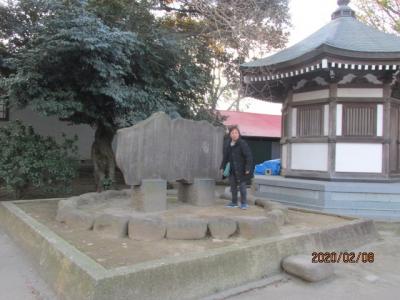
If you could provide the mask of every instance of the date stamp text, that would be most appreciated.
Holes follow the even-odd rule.
[[[373,263],[375,259],[375,252],[312,252],[312,263]]]

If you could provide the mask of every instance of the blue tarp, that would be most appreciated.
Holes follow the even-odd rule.
[[[273,160],[269,160],[255,166],[255,172],[253,172],[257,175],[280,175],[281,165],[281,161],[280,159],[277,159]]]

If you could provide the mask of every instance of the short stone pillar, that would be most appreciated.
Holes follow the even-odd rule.
[[[183,183],[179,183],[178,188],[178,201],[183,202],[189,203],[196,206],[211,206],[215,204],[215,180],[211,179],[203,179],[195,178],[192,184]]]
[[[132,201],[134,209],[138,211],[145,212],[152,212],[163,211],[167,209],[167,184],[166,180],[158,179],[146,179],[142,181],[141,185],[132,187]]]

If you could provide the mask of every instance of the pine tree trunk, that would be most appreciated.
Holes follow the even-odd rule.
[[[112,188],[115,182],[115,170],[116,166],[114,153],[112,149],[112,143],[115,131],[107,127],[102,124],[98,124],[96,130],[95,135],[95,139],[92,145],[91,155],[94,166],[94,172],[96,187],[97,192]]]

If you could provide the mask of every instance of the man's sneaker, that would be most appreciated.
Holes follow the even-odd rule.
[[[239,207],[237,203],[230,202],[230,203],[226,205],[226,207],[233,208],[238,208]]]
[[[249,208],[248,204],[241,204],[240,209],[247,210]]]

